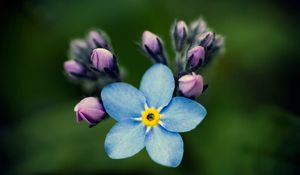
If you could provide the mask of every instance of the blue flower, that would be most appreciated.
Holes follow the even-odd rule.
[[[183,146],[183,142],[179,132],[186,132],[192,130],[202,121],[206,114],[205,108],[195,101],[182,97],[173,97],[173,92],[175,87],[175,83],[173,75],[171,71],[167,66],[160,64],[156,64],[146,71],[142,79],[139,90],[132,86],[126,83],[113,83],[105,87],[102,91],[101,95],[106,112],[117,121],[106,137],[105,142],[105,149],[110,158],[119,159],[130,157],[136,154],[145,147],[152,160],[165,166],[173,167],[177,167],[180,163],[182,159],[184,150]]]

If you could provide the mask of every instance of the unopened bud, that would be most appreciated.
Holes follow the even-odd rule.
[[[93,65],[97,70],[101,71],[105,71],[105,69],[111,69],[115,66],[115,62],[113,54],[109,51],[103,48],[96,48],[98,49],[94,49],[91,56],[91,60],[93,64]]]
[[[206,31],[207,29],[207,25],[205,21],[201,18],[200,18],[197,20],[192,22],[190,26],[191,33],[193,33],[195,35],[200,34]]]
[[[215,37],[213,32],[206,32],[202,34],[197,37],[197,42],[199,45],[205,47],[203,48],[207,48],[211,46],[213,42]]]
[[[181,77],[178,81],[179,81],[179,89],[182,94],[187,97],[195,97],[201,95],[201,94],[203,91],[204,84],[203,79],[201,75],[198,75],[195,73],[193,71],[191,75],[185,75]]]
[[[68,74],[73,74],[80,75],[84,73],[85,71],[84,67],[79,63],[74,60],[67,60],[69,61],[65,61],[64,64],[64,68],[65,72],[70,73]]]
[[[158,36],[149,31],[144,31],[142,37],[142,47],[145,52],[152,58],[153,58],[155,62],[160,63],[166,64],[166,59],[164,53],[162,41]]]
[[[75,106],[74,110],[76,113],[76,118],[77,122],[83,121],[83,120],[87,122],[88,124],[92,126],[100,122],[105,116],[105,111],[102,105],[98,99],[99,98],[93,97],[87,97],[83,99]]]
[[[183,49],[185,42],[187,38],[188,30],[188,28],[185,22],[183,21],[179,21],[174,25],[173,30],[174,43],[176,51],[181,51]]]
[[[197,46],[195,47],[194,47],[189,50],[188,51],[187,56],[187,60],[186,69],[194,71],[200,67],[204,60],[205,54],[204,48],[201,46]]]
[[[90,31],[88,35],[88,42],[89,46],[93,49],[98,48],[104,48],[108,49],[108,43],[104,36],[99,32],[95,31]]]
[[[73,58],[84,60],[88,60],[89,54],[90,54],[88,48],[87,44],[84,40],[80,39],[74,39],[76,40],[72,40],[70,44],[70,57]]]
[[[213,43],[214,46],[219,47],[223,47],[224,45],[224,37],[220,35],[216,35],[215,40]]]

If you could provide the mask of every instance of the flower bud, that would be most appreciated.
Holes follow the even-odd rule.
[[[211,46],[213,42],[215,37],[213,32],[206,32],[202,34],[197,37],[197,41],[199,45],[205,47],[203,48],[207,48]]]
[[[153,58],[155,62],[160,63],[166,64],[166,59],[164,54],[163,45],[161,39],[156,35],[149,31],[144,31],[142,37],[142,47],[145,52],[152,58]]]
[[[181,77],[178,81],[179,81],[179,89],[182,94],[187,97],[195,97],[201,95],[201,94],[203,91],[204,84],[203,79],[201,75],[198,75],[193,72],[192,73],[191,75],[185,75]]]
[[[146,52],[149,50],[153,53],[157,53],[160,52],[159,41],[160,43],[160,38],[151,32],[149,31],[145,31],[143,32],[142,41],[143,47]]]
[[[75,106],[74,110],[76,113],[76,118],[77,122],[79,122],[83,120],[87,122],[91,126],[96,124],[102,120],[105,116],[105,114],[106,114],[102,105],[96,97],[87,97],[83,99]]]
[[[89,46],[93,49],[98,48],[106,48],[107,50],[108,46],[108,43],[104,36],[100,33],[96,31],[90,31],[88,35],[88,42]]]
[[[207,25],[205,21],[201,18],[200,18],[197,20],[192,22],[190,26],[191,33],[195,35],[200,34],[206,31],[207,29]]]
[[[186,69],[195,71],[197,69],[200,67],[204,60],[205,54],[204,48],[201,46],[197,46],[193,48],[192,47],[189,51],[188,49],[187,57],[188,61],[187,62]]]
[[[103,48],[96,48],[98,49],[94,49],[91,56],[91,60],[93,64],[93,65],[97,70],[101,71],[105,71],[105,69],[112,69],[116,66],[115,59],[112,53],[109,51]]]
[[[216,35],[215,40],[213,43],[214,46],[219,47],[223,47],[224,45],[224,37],[220,35]]]
[[[91,53],[89,53],[87,44],[84,40],[80,39],[74,39],[76,40],[72,40],[70,44],[70,56],[71,58],[75,58],[84,60],[88,60],[89,54]]]
[[[85,71],[84,67],[79,63],[74,60],[67,60],[69,61],[65,61],[64,64],[64,68],[65,72],[69,73],[70,74],[75,74],[79,75],[84,73]]]
[[[187,25],[186,24],[184,21],[180,21],[176,23],[173,28],[173,34],[175,47],[176,51],[180,51],[182,50],[187,37],[188,29]]]

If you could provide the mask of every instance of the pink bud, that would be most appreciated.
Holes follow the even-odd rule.
[[[195,97],[201,95],[201,94],[203,90],[204,83],[203,78],[201,75],[198,75],[195,73],[193,71],[191,75],[185,75],[181,77],[178,81],[179,81],[179,89],[182,94],[187,97]]]
[[[83,74],[85,70],[83,66],[79,63],[74,60],[67,60],[69,61],[65,61],[64,64],[64,68],[65,72],[70,73],[79,74]]]
[[[106,39],[98,32],[96,31],[90,31],[88,35],[88,42],[89,46],[93,49],[98,48],[107,48],[108,46]]]
[[[79,122],[83,120],[87,122],[88,124],[93,125],[97,124],[99,122],[104,118],[105,114],[105,113],[104,109],[102,105],[96,97],[87,97],[83,99],[75,106],[74,110],[76,113],[76,118],[77,122]]]
[[[92,54],[91,56],[91,60],[95,68],[101,71],[105,71],[105,68],[111,69],[112,68],[115,66],[114,58],[113,54],[109,51],[103,48],[96,48],[98,49],[94,49]]]
[[[81,39],[75,39],[71,41],[70,46],[70,53],[72,58],[77,58],[84,59],[85,53],[87,51],[88,47],[86,41]]]
[[[192,47],[189,51],[188,49],[187,57],[188,61],[187,68],[189,69],[193,69],[193,70],[198,68],[200,65],[200,63],[202,63],[204,59],[205,53],[204,48],[201,46],[197,46],[193,48]]]
[[[180,39],[184,39],[186,37],[188,30],[188,28],[185,22],[181,20],[182,21],[177,22],[176,25],[176,33]]]
[[[185,22],[181,20],[182,21],[178,21],[173,28],[173,40],[176,51],[181,52],[183,49],[186,43],[186,39],[188,35],[188,28]]]
[[[160,52],[160,45],[159,47],[160,38],[156,35],[149,31],[144,31],[142,37],[142,44],[143,48],[147,53],[148,51],[146,47],[148,47],[148,48],[151,52],[155,54],[156,53]]]
[[[190,27],[193,33],[196,34],[200,34],[206,31],[207,29],[207,25],[205,21],[200,17],[198,20],[192,22]]]
[[[206,48],[210,46],[211,46],[212,42],[213,44],[214,38],[215,37],[213,32],[206,32],[202,34],[197,37],[197,40],[199,44],[200,45]]]

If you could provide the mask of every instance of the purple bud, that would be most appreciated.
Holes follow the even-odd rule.
[[[142,47],[145,52],[156,62],[159,63],[167,64],[166,58],[164,54],[164,50],[162,40],[156,35],[149,31],[144,31],[142,37]]]
[[[205,21],[201,18],[200,18],[197,20],[192,22],[190,26],[191,32],[195,35],[200,34],[206,31],[207,29],[207,25]]]
[[[216,35],[215,40],[213,44],[214,45],[218,47],[223,47],[224,43],[224,37],[220,35]]]
[[[105,116],[105,114],[106,114],[102,105],[96,97],[87,97],[83,99],[75,106],[74,110],[76,113],[76,118],[77,122],[79,122],[83,120],[87,122],[90,125],[94,125],[101,121]]]
[[[109,51],[103,48],[96,48],[98,49],[94,49],[92,54],[91,56],[91,60],[95,68],[100,71],[105,71],[105,68],[110,69],[114,68],[115,67],[115,63],[113,54]]]
[[[176,34],[179,38],[184,39],[186,37],[188,30],[188,28],[185,22],[184,21],[180,21],[176,23]]]
[[[86,59],[87,53],[88,55],[87,51],[88,53],[88,48],[87,44],[84,40],[80,39],[74,39],[76,40],[72,40],[70,44],[70,52],[71,58]]]
[[[210,47],[213,42],[215,37],[213,32],[206,32],[202,34],[197,37],[197,41],[199,45],[204,46],[202,47],[206,48]]]
[[[205,56],[205,52],[203,47],[201,46],[198,46],[194,47],[189,50],[188,49],[187,57],[188,61],[187,62],[187,69],[191,70],[195,70],[200,67],[203,62]]]
[[[191,75],[185,75],[181,77],[178,81],[179,81],[179,89],[182,94],[187,97],[195,97],[201,95],[201,94],[203,90],[204,84],[203,79],[201,75],[198,75],[193,72],[192,73]]]
[[[108,44],[106,40],[103,35],[102,36],[99,32],[95,31],[90,31],[88,35],[88,42],[89,46],[93,49],[98,48],[108,48]]]
[[[188,28],[185,22],[184,21],[180,21],[176,23],[173,29],[173,33],[175,48],[177,51],[181,51],[182,50],[187,37],[188,29]]]
[[[74,60],[67,60],[69,61],[65,61],[64,64],[64,68],[65,72],[70,73],[77,74],[79,75],[84,73],[85,71],[84,67],[79,63]]]
[[[148,48],[152,53],[156,53],[160,52],[160,45],[159,47],[160,38],[156,35],[149,31],[144,31],[142,37],[142,43],[143,47],[146,52],[148,51],[146,47],[148,47]]]

